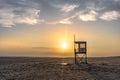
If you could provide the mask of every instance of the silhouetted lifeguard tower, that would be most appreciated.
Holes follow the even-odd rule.
[[[74,54],[75,64],[80,63],[86,63],[87,65],[87,42],[85,41],[75,41],[75,34],[74,36]]]

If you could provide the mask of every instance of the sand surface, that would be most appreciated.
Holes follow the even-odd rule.
[[[90,58],[88,59],[89,63],[88,64],[84,64],[74,65],[73,59],[71,58],[64,58],[66,59],[60,58],[24,58],[26,57],[22,58],[14,57],[9,58],[5,57],[1,57],[0,60],[0,80],[120,80],[120,57],[116,57],[98,58]]]

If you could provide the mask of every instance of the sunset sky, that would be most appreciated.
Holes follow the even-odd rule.
[[[90,57],[97,57],[116,56],[120,56],[120,0],[0,0],[0,56],[28,56],[49,57],[54,57],[69,56],[73,56],[73,36],[75,33],[76,39],[76,40],[87,41],[87,45],[88,55]],[[65,48],[65,50],[63,46],[67,47]]]

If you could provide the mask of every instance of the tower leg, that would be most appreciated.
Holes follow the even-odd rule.
[[[87,65],[87,54],[85,54],[85,62]]]
[[[75,65],[77,63],[76,58],[76,52],[75,54],[75,59],[74,57],[75,61]]]

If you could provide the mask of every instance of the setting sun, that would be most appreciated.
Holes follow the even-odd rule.
[[[67,48],[67,44],[65,43],[63,43],[62,46],[63,49],[66,49]]]

